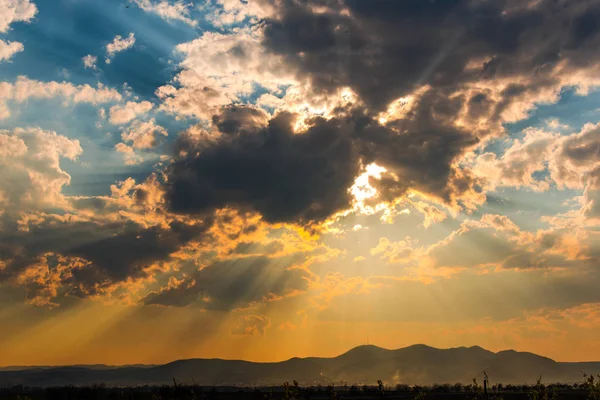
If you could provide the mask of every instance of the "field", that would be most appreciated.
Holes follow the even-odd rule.
[[[564,384],[543,384],[540,379],[536,385],[489,385],[486,379],[481,386],[475,379],[470,385],[454,384],[423,386],[410,386],[401,384],[391,387],[379,381],[377,386],[358,386],[354,385],[302,387],[296,383],[273,387],[213,387],[180,385],[175,381],[171,386],[108,387],[102,384],[82,387],[70,386],[42,388],[16,386],[0,388],[0,400],[438,400],[580,400],[600,400],[600,377],[586,376],[580,383]]]

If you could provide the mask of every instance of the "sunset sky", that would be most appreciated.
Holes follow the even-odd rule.
[[[511,348],[540,354],[562,361],[600,360],[600,51],[600,0],[0,0],[0,365],[164,363],[179,358],[211,357],[272,361],[298,356],[333,356],[367,342],[391,349],[421,343],[437,347],[480,346],[495,351]]]

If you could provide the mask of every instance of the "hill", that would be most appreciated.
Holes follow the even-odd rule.
[[[331,358],[293,358],[283,362],[259,363],[239,360],[199,359],[178,360],[164,365],[150,366],[101,367],[97,366],[44,367],[15,370],[0,370],[0,385],[21,384],[31,386],[88,385],[95,383],[104,383],[111,386],[150,385],[170,384],[174,378],[182,382],[195,382],[203,386],[224,385],[249,386],[280,384],[294,379],[305,385],[339,383],[343,380],[349,384],[372,384],[380,379],[391,385],[399,383],[411,384],[468,383],[475,377],[481,378],[484,370],[489,374],[491,383],[534,383],[541,374],[544,382],[574,382],[582,380],[583,373],[600,373],[600,363],[564,363],[534,354],[509,350],[495,353],[476,346],[445,349],[439,349],[423,345],[415,345],[401,349],[389,350],[374,346],[359,346],[339,356]]]

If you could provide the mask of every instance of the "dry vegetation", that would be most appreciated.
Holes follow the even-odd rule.
[[[79,387],[74,386],[39,388],[17,386],[0,388],[0,400],[373,400],[377,399],[396,400],[503,400],[600,400],[600,376],[584,375],[584,379],[581,383],[561,384],[543,384],[541,378],[533,385],[506,385],[498,384],[490,385],[486,374],[482,385],[475,378],[471,384],[465,385],[459,383],[424,386],[399,384],[395,386],[389,386],[380,380],[374,385],[348,385],[343,382],[339,385],[303,387],[294,380],[292,384],[285,382],[283,386],[253,388],[227,387],[207,387],[195,385],[181,385],[174,379],[174,384],[169,386],[108,387],[103,384]]]

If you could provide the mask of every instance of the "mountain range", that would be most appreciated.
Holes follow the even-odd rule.
[[[583,374],[600,374],[600,362],[585,362],[579,363],[557,362],[549,358],[530,353],[508,350],[495,353],[477,346],[440,349],[422,345],[416,345],[394,350],[390,350],[371,345],[357,347],[339,356],[330,358],[293,358],[283,362],[261,363],[238,360],[208,359],[193,359],[179,360],[162,365],[136,365],[119,367],[99,365],[88,366],[32,367],[5,367],[0,370],[0,385],[12,385],[19,384],[39,387],[104,383],[111,386],[156,385],[170,384],[174,380],[206,386],[220,385],[244,386],[280,385],[284,382],[295,380],[304,385],[331,384],[373,384],[381,379],[389,385],[399,384],[470,383],[474,377],[481,378],[485,370],[491,383],[516,384],[534,383],[541,375],[543,382],[578,382],[583,380]]]

